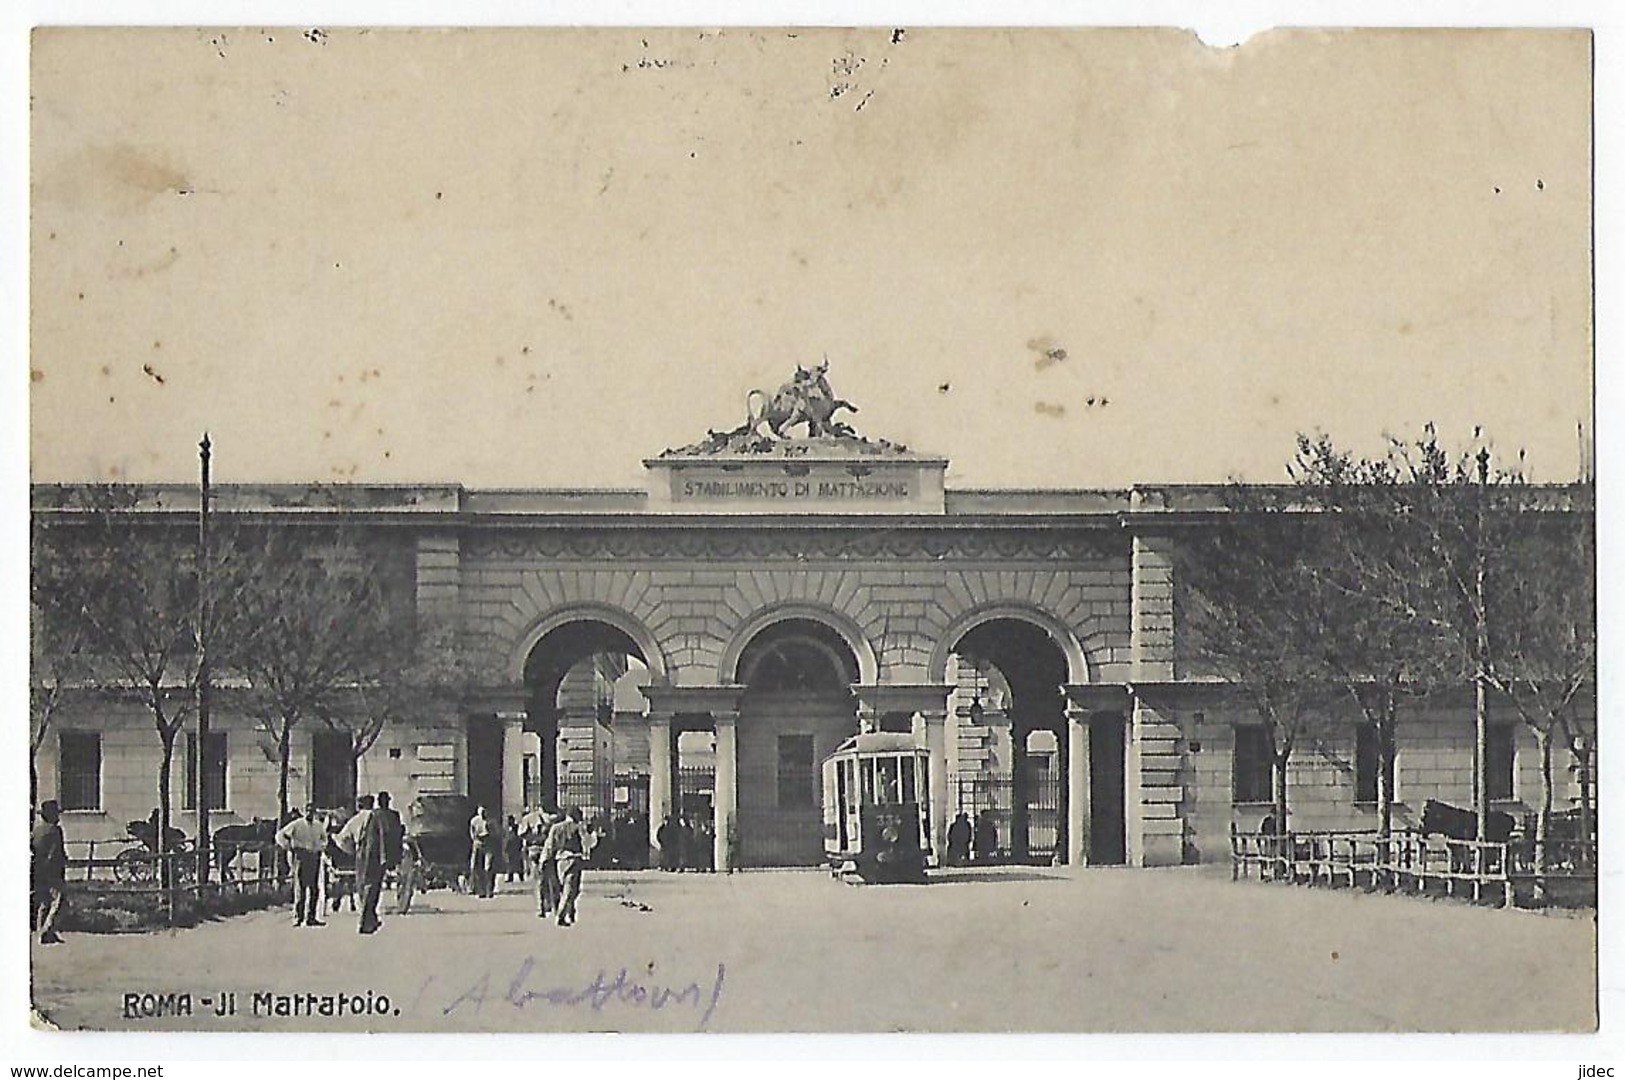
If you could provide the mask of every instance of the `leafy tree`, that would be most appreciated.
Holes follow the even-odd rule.
[[[142,497],[139,489],[106,486],[79,490],[50,515],[34,568],[36,605],[42,614],[39,647],[54,650],[74,641],[95,669],[138,699],[150,714],[162,751],[157,779],[159,841],[168,836],[172,806],[171,783],[174,743],[190,715],[195,701],[197,602],[196,549],[188,533],[167,522],[155,522],[136,513]]]
[[[1291,756],[1302,740],[1327,722],[1333,671],[1327,664],[1328,611],[1316,571],[1323,547],[1321,530],[1290,489],[1260,489],[1232,485],[1226,490],[1224,518],[1180,543],[1176,557],[1176,581],[1181,589],[1177,657],[1188,673],[1221,678],[1247,703],[1269,731],[1272,756],[1272,791],[1276,829],[1286,831],[1289,807],[1288,779]]]
[[[1394,763],[1401,717],[1441,682],[1458,682],[1464,662],[1457,638],[1438,623],[1417,613],[1431,608],[1440,577],[1432,551],[1408,508],[1411,499],[1400,468],[1388,457],[1365,461],[1337,448],[1328,437],[1299,435],[1296,459],[1289,471],[1305,503],[1317,513],[1317,555],[1309,564],[1325,614],[1324,659],[1333,680],[1355,707],[1361,723],[1373,734],[1377,751],[1378,835],[1386,837],[1392,831]]]
[[[87,652],[88,622],[83,616],[82,578],[74,572],[73,546],[60,526],[52,526],[36,515],[31,522],[30,618],[31,626],[30,735],[30,807],[38,803],[37,755],[47,739],[57,713],[90,672]]]
[[[1541,790],[1537,821],[1539,851],[1546,853],[1552,812],[1552,760],[1554,744],[1559,742],[1571,753],[1579,783],[1582,838],[1592,836],[1591,750],[1594,744],[1596,665],[1594,490],[1591,484],[1577,484],[1561,490],[1530,491],[1518,512],[1518,525],[1500,549],[1495,574],[1490,578],[1486,602],[1490,627],[1487,681],[1508,700],[1536,737],[1540,762]]]
[[[267,531],[256,539],[241,599],[241,618],[253,628],[238,656],[236,665],[247,682],[247,707],[274,742],[278,772],[278,820],[286,820],[290,812],[289,784],[293,732],[304,719],[335,717],[342,712],[361,674],[377,667],[381,655],[400,647],[389,627],[382,590],[362,547],[342,532],[309,543],[284,531]]]

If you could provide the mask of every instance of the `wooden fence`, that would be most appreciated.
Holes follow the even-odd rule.
[[[1385,838],[1374,832],[1332,832],[1244,833],[1231,826],[1232,880],[1256,877],[1263,881],[1469,897],[1476,902],[1492,900],[1505,907],[1522,901],[1545,902],[1566,886],[1572,894],[1576,885],[1594,897],[1596,874],[1596,844],[1563,839],[1541,845],[1531,839],[1502,842],[1463,840],[1398,831]]]
[[[199,882],[196,850],[191,847],[159,854],[139,842],[127,839],[110,841],[68,841],[67,893],[69,898],[126,896],[147,899],[164,912],[165,921],[174,924],[183,905],[201,909],[219,897],[277,896],[287,887],[288,873],[273,844],[259,843],[217,846],[207,882]]]

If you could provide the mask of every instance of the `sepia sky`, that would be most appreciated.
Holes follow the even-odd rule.
[[[212,431],[219,481],[454,481],[476,486],[639,485],[642,458],[743,420],[744,396],[828,355],[835,392],[859,405],[857,430],[949,457],[953,487],[1077,487],[1281,477],[1296,430],[1322,428],[1364,450],[1432,419],[1454,441],[1481,423],[1505,452],[1523,447],[1539,480],[1575,475],[1577,423],[1590,415],[1590,41],[1583,32],[1275,32],[1219,52],[1178,31],[284,31],[40,30],[33,40],[31,436],[33,480],[193,479],[198,435]]]

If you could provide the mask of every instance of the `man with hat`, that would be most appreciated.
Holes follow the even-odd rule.
[[[31,929],[39,931],[41,944],[54,944],[62,941],[56,929],[65,889],[67,858],[64,833],[60,823],[60,804],[55,800],[47,800],[40,806],[39,819],[31,832]]]

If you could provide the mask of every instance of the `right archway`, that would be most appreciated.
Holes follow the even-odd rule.
[[[1084,667],[1074,641],[1035,621],[1010,614],[981,619],[946,642],[942,676],[952,689],[948,763],[950,814],[963,815],[972,825],[970,850],[949,851],[949,861],[1032,863],[1066,862],[1076,858],[1094,865],[1125,862],[1125,731],[1122,713],[1109,711],[1082,712],[1067,696]]]

